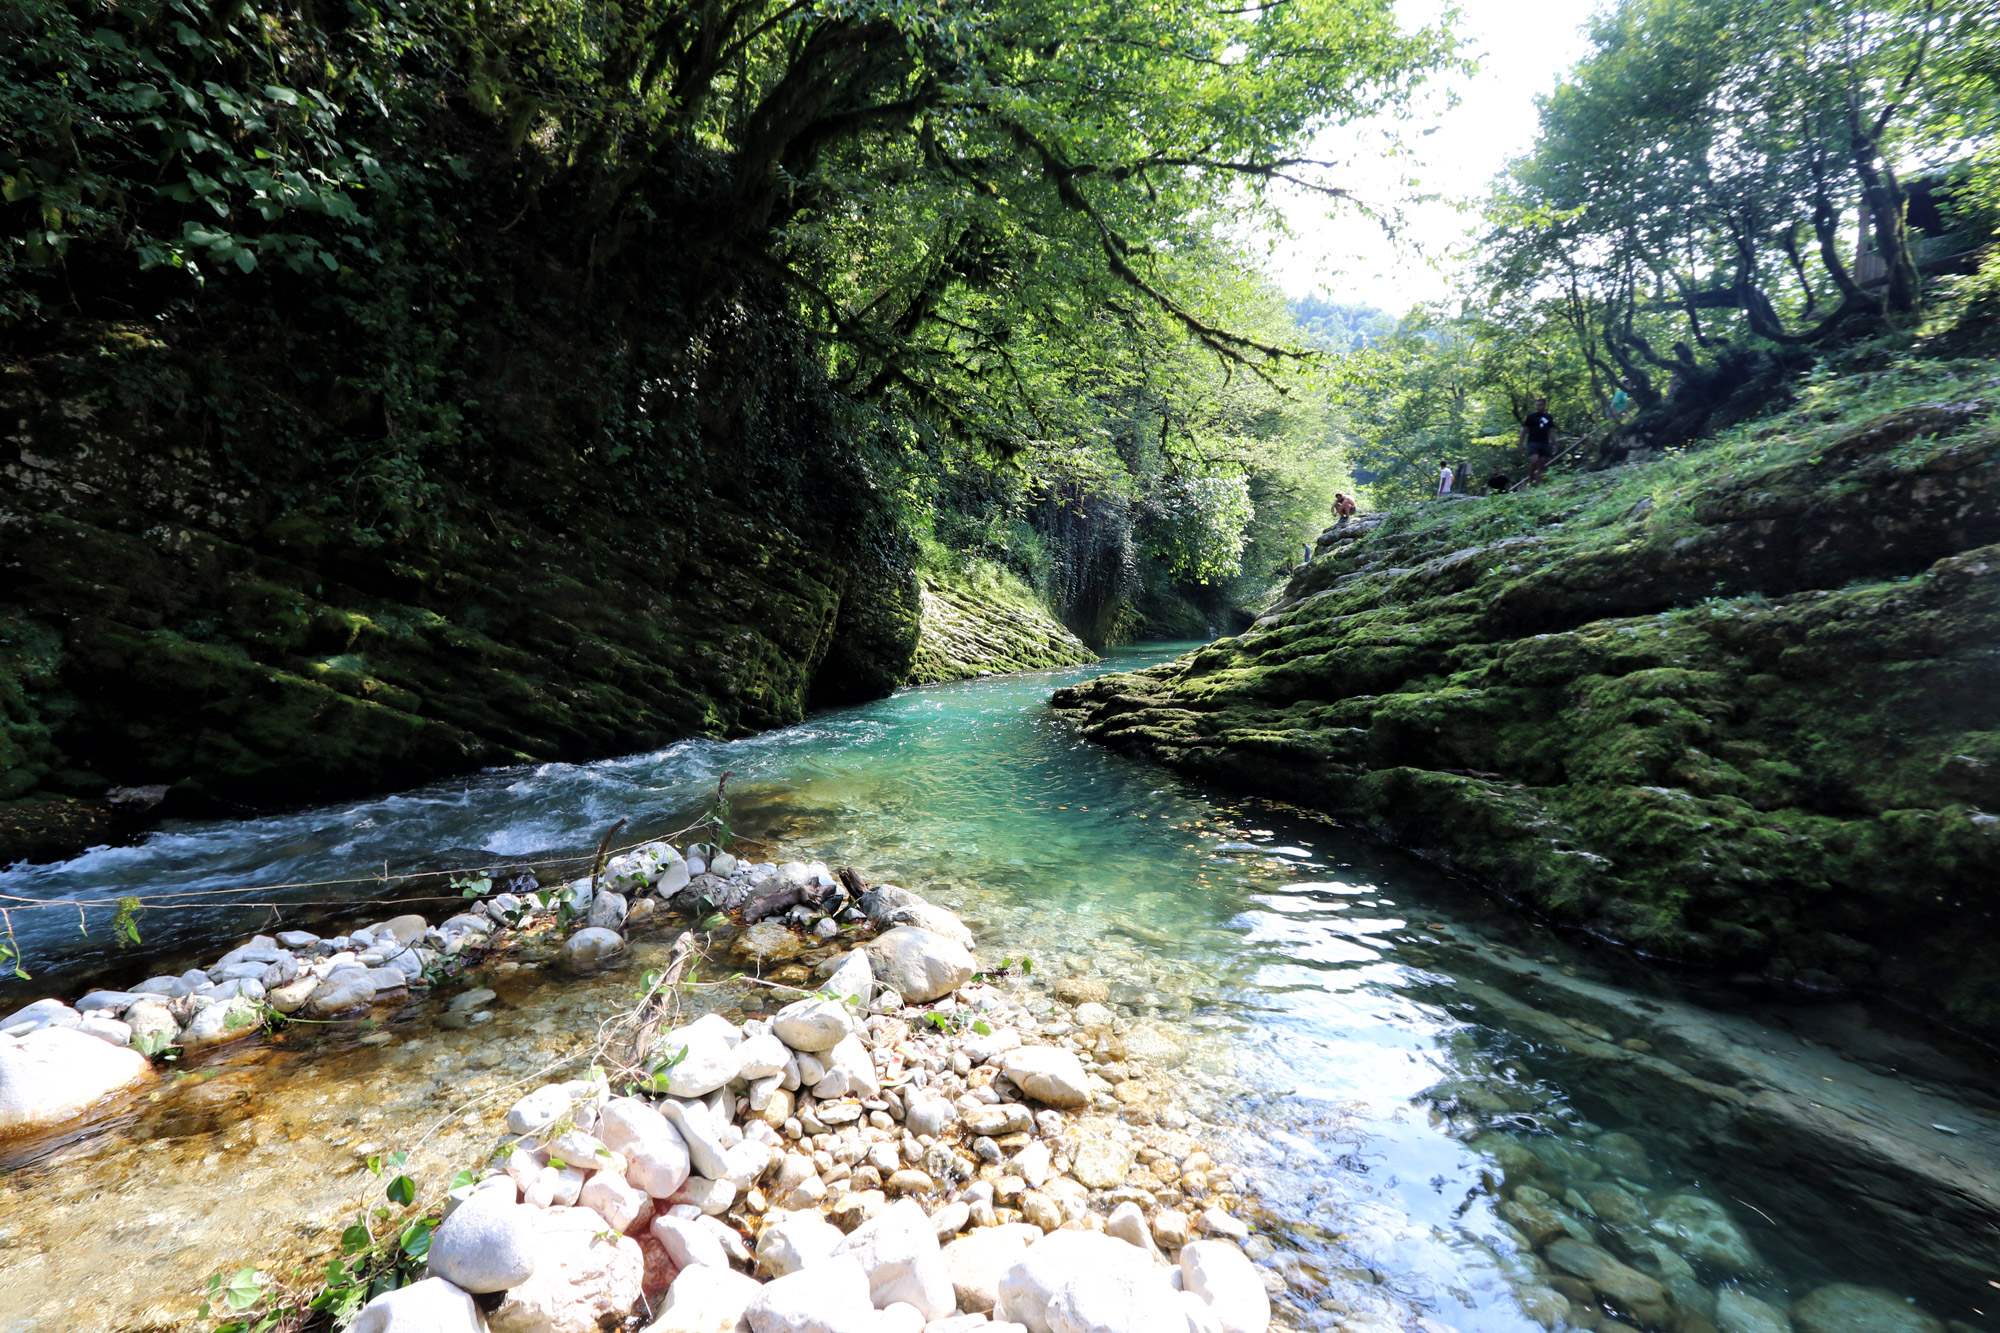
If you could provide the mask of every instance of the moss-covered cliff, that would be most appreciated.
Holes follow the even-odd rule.
[[[985,578],[953,577],[933,572],[923,575],[921,632],[910,676],[912,683],[937,683],[979,676],[1078,665],[1096,660],[1096,655],[1024,587],[997,575]]]
[[[0,860],[65,853],[104,836],[135,803],[101,800],[109,788],[167,786],[169,809],[259,808],[403,786],[493,763],[606,755],[694,734],[733,735],[797,720],[808,704],[879,695],[905,678],[916,646],[919,591],[867,481],[866,443],[778,310],[752,287],[680,310],[670,262],[645,282],[657,296],[642,309],[589,301],[546,263],[537,282],[504,287],[489,274],[480,305],[424,310],[416,326],[451,343],[425,352],[368,346],[348,310],[279,312],[268,302],[159,326],[111,326],[0,368],[0,545]],[[384,373],[436,376],[431,386],[384,386]]]
[[[1555,483],[1533,494],[1435,503],[1332,528],[1276,606],[1248,631],[1149,672],[1104,677],[1055,697],[1094,737],[1204,777],[1332,812],[1424,852],[1555,918],[1654,953],[1763,974],[1780,984],[1827,992],[1849,987],[1901,995],[1991,1036],[2000,1028],[2000,447],[1991,362],[1914,363],[1809,388],[1794,412],[1665,460]]]

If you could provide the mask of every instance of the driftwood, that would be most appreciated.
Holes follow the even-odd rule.
[[[742,921],[747,925],[784,911],[804,901],[804,891],[800,885],[778,886],[746,901],[741,910]]]
[[[636,1014],[637,1026],[631,1043],[631,1062],[635,1070],[643,1073],[653,1044],[671,1013],[677,988],[693,957],[695,944],[693,932],[683,932],[672,945],[667,966]]]
[[[857,899],[869,889],[870,885],[859,873],[850,867],[842,867],[836,873],[836,877],[851,896]]]

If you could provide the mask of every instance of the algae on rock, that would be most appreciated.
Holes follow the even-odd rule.
[[[1982,362],[1944,385],[1945,397],[1856,420],[1797,414],[1696,455],[1559,482],[1529,495],[1447,502],[1332,528],[1275,607],[1246,632],[1149,671],[1104,677],[1056,695],[1093,737],[1207,778],[1333,813],[1428,854],[1547,915],[1646,950],[1711,965],[1760,969],[1778,983],[1822,993],[1848,987],[1897,993],[1990,1035],[2000,1033],[2000,964],[1994,950],[2000,859],[2000,425],[1978,391],[1992,373]]]

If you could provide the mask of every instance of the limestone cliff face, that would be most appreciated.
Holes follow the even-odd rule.
[[[1086,645],[1043,608],[927,576],[923,581],[921,634],[910,677],[912,683],[935,683],[979,676],[1085,664],[1098,659]]]
[[[1247,632],[1148,672],[1104,677],[1055,697],[1094,737],[1209,779],[1332,812],[1436,858],[1545,914],[1642,949],[1719,967],[1758,969],[1780,984],[1825,992],[1848,987],[1897,993],[1993,1036],[2000,1031],[2000,432],[1976,375],[1960,377],[1945,401],[1861,419],[1791,418],[1691,457],[1583,477],[1527,496],[1451,501],[1332,528],[1276,606]]]

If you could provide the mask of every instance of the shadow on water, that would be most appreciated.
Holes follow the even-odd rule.
[[[1284,1280],[1281,1314],[1297,1327],[1509,1329],[1648,1325],[1669,1333],[1784,1333],[1743,1324],[1744,1296],[1777,1313],[1831,1281],[1880,1286],[1942,1317],[1979,1325],[2000,1243],[2000,1105],[1989,1068],[1850,1006],[1789,1006],[1588,953],[1366,837],[1261,803],[1224,800],[1083,742],[1044,705],[1048,692],[1100,667],[919,689],[740,742],[692,742],[600,763],[501,770],[411,793],[251,821],[171,825],[142,843],[0,876],[3,891],[51,899],[243,886],[582,855],[621,817],[635,839],[686,825],[728,770],[738,833],[918,888],[961,912],[990,955],[1032,956],[1038,988],[1073,972],[1107,981],[1136,1065],[1233,1129],[1234,1169],[1276,1248],[1262,1257]],[[405,1140],[470,1089],[498,1093],[622,999],[630,976],[559,987],[532,970],[481,981],[504,991],[492,1033],[435,1032],[412,1020],[289,1040],[186,1073],[7,1178],[0,1243],[11,1257],[55,1263],[60,1242],[107,1194],[123,1201],[91,1264],[179,1290],[287,1230],[306,1251],[336,1234],[360,1148]],[[22,929],[30,957],[56,955],[60,989],[96,969],[130,980],[136,967],[51,913]],[[148,938],[169,953],[268,922],[270,908],[147,914]],[[1579,1244],[1653,1286],[1664,1303],[1601,1301],[1575,1272]],[[261,1202],[168,1242],[156,1227],[224,1190]],[[453,1120],[431,1145],[440,1162],[471,1153],[493,1133],[492,1109]],[[0,1296],[0,1329],[59,1327],[54,1304]],[[1800,1305],[1801,1333],[1876,1333],[1881,1326],[1826,1316]],[[1190,645],[1145,645],[1108,664],[1130,669]],[[146,1300],[114,1279],[103,1309],[139,1310]],[[304,888],[289,903],[341,896]]]

